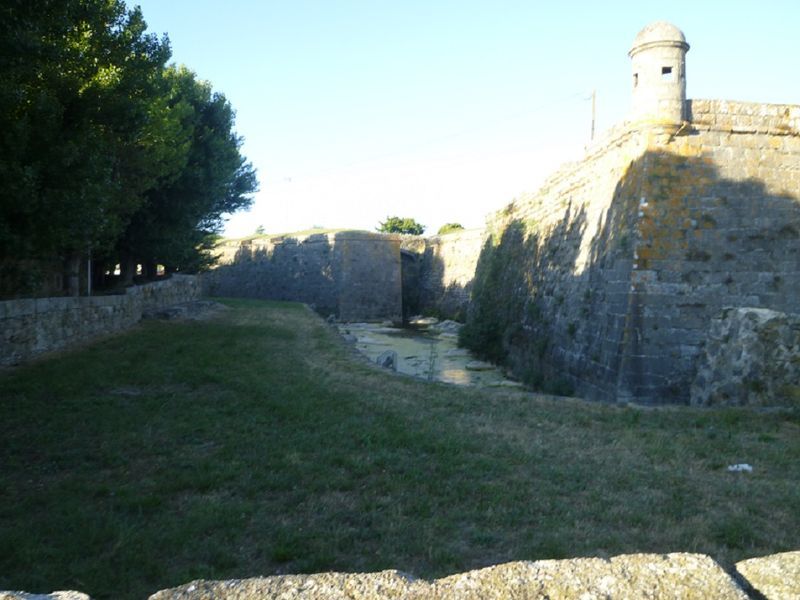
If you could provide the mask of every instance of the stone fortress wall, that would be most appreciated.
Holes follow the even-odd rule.
[[[720,317],[725,307],[763,308],[786,313],[800,313],[800,106],[766,105],[698,100],[687,102],[691,125],[678,135],[656,140],[646,156],[641,179],[643,189],[635,229],[634,268],[628,320],[625,381],[616,391],[624,397],[682,401],[696,373],[698,362],[702,360],[712,320]],[[753,373],[745,385],[761,387],[760,373]],[[738,345],[743,341],[733,336],[729,344]]]
[[[766,309],[779,313],[800,313],[800,106],[685,99],[685,38],[676,27],[660,21],[642,29],[632,48],[634,87],[632,119],[619,125],[590,147],[582,161],[565,166],[547,180],[537,193],[521,197],[491,218],[472,288],[468,324],[478,331],[478,342],[501,345],[506,361],[520,378],[535,382],[562,379],[582,397],[622,401],[687,403],[693,401],[739,403],[751,389],[765,389],[765,369],[751,363],[742,374],[743,364],[730,362],[730,358],[750,353],[745,339],[731,334],[724,345],[705,343],[713,324],[736,308]],[[797,361],[787,358],[800,352],[800,332],[789,333],[778,342],[787,355],[784,383],[776,401],[797,402],[800,397]],[[699,370],[739,379],[743,391],[731,397],[731,390],[713,400],[700,391],[707,382],[697,380]],[[653,89],[642,90],[645,68],[655,73]],[[775,316],[768,319],[772,324],[788,322]]]
[[[464,321],[469,304],[471,287],[481,250],[486,240],[486,229],[470,229],[427,238],[420,252],[420,276],[418,292],[419,298],[419,312]]]
[[[526,195],[496,215],[490,227],[490,245],[524,257],[510,256],[516,288],[503,290],[506,295],[521,294],[517,319],[521,329],[516,340],[506,341],[512,366],[520,376],[537,360],[545,377],[566,377],[580,396],[646,402],[687,402],[712,320],[721,315],[724,307],[755,307],[790,313],[800,312],[800,107],[695,100],[686,103],[692,120],[673,127],[651,122],[632,123],[590,150],[582,162],[567,166],[550,178],[535,195]],[[523,240],[513,240],[515,227]]]
[[[402,320],[400,237],[357,231],[342,231],[330,233],[295,234],[227,242],[217,248],[221,252],[216,268],[203,276],[204,293],[214,296],[244,297],[305,302],[324,316],[335,315],[344,321],[361,320]]]
[[[400,320],[413,314],[436,314],[446,318],[464,319],[469,302],[469,291],[486,233],[485,229],[472,229],[426,238],[355,231],[267,236],[241,240],[227,240],[215,248],[219,256],[213,269],[202,276],[204,293],[213,296],[248,297],[275,300],[306,302],[323,316],[334,315],[342,321]]]
[[[419,313],[464,319],[468,315],[476,271],[488,258],[487,249],[520,246],[512,263],[515,289],[499,291],[492,301],[504,304],[512,294],[520,294],[517,341],[507,342],[511,369],[522,378],[534,362],[544,378],[565,377],[579,395],[608,400],[627,399],[650,403],[687,402],[712,322],[727,307],[756,307],[791,313],[800,312],[800,107],[703,100],[686,102],[688,121],[677,125],[646,121],[623,123],[588,148],[583,160],[565,165],[545,181],[537,193],[525,194],[488,219],[487,227],[423,239],[355,232],[253,240],[225,245],[219,267],[204,277],[207,294],[304,301],[315,306],[322,315],[335,314],[342,320],[396,319],[404,312],[400,296],[413,297]],[[416,276],[401,292],[401,251],[415,262]]]
[[[629,186],[622,185],[646,147],[646,140],[635,131],[624,130],[615,137],[593,147],[582,161],[566,165],[547,179],[536,193],[522,195],[489,221],[487,243],[479,262],[489,272],[477,282],[476,305],[471,307],[470,318],[476,325],[502,329],[498,333],[512,369],[517,376],[535,383],[544,379],[567,378],[578,393],[592,397],[611,397],[614,393],[627,314],[632,268],[632,218],[623,211],[610,211],[612,203],[621,201]],[[490,321],[496,312],[490,306],[501,302],[511,313]]]
[[[226,247],[222,263],[207,279],[208,293],[305,301],[343,320],[395,318],[410,311],[462,319],[479,332],[477,350],[492,346],[519,378],[532,383],[559,380],[583,397],[652,403],[687,403],[699,373],[721,372],[717,357],[707,355],[712,346],[723,356],[735,356],[718,343],[705,344],[713,323],[736,307],[800,314],[800,106],[685,99],[685,55],[689,48],[681,31],[668,23],[657,22],[642,29],[632,47],[633,105],[629,119],[610,130],[588,148],[582,160],[561,167],[535,193],[523,195],[488,219],[486,228],[423,239],[353,232],[248,242]],[[746,388],[763,386],[757,369],[737,374]],[[800,386],[788,386],[783,395],[800,398]],[[781,342],[791,354],[795,339]],[[745,342],[728,336],[729,345]],[[701,393],[702,402],[715,402]]]

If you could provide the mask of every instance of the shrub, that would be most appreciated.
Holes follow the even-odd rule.
[[[442,235],[454,232],[455,231],[464,230],[464,228],[461,224],[457,223],[446,223],[439,228],[437,235]]]
[[[380,223],[379,227],[375,230],[385,233],[394,233],[416,235],[422,235],[426,228],[411,218],[403,218],[395,216],[389,217],[387,216],[386,220]]]

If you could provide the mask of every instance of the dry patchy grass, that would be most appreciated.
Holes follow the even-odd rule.
[[[763,413],[745,410],[645,409],[550,398],[517,391],[468,389],[394,376],[353,358],[332,330],[300,305],[230,300],[231,309],[208,321],[180,323],[148,322],[128,334],[0,375],[0,414],[5,430],[0,446],[0,588],[39,591],[77,587],[99,598],[134,598],[196,578],[223,578],[329,570],[370,571],[394,567],[427,578],[510,560],[609,555],[627,552],[704,551],[726,564],[747,557],[800,547],[800,419],[797,412]],[[726,465],[742,461],[755,465],[753,474],[727,473]]]

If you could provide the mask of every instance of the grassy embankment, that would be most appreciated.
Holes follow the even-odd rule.
[[[0,466],[0,589],[80,589],[97,598],[143,598],[153,591],[199,578],[222,578],[330,570],[367,571],[395,568],[429,578],[509,560],[610,555],[627,552],[704,551],[726,564],[742,558],[800,547],[800,417],[798,413],[764,414],[743,410],[645,409],[541,398],[529,393],[459,388],[393,376],[351,358],[331,330],[299,305],[235,301],[232,309],[207,322],[151,322],[91,346],[0,375]],[[754,473],[727,473],[726,465],[751,462]]]

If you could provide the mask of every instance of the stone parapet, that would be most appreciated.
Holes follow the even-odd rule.
[[[788,600],[800,598],[800,551],[793,551],[762,557],[749,559],[736,563],[736,569],[740,576],[762,597],[768,600]]]
[[[694,127],[733,133],[760,133],[780,136],[785,135],[800,136],[800,105],[755,103],[724,100],[693,99],[688,101],[689,120]]]
[[[615,557],[610,559],[586,558],[529,562],[513,562],[450,576],[430,582],[413,578],[396,571],[362,574],[327,573],[312,575],[295,575],[222,582],[197,581],[187,585],[153,594],[149,600],[263,599],[300,600],[382,600],[395,599],[416,600],[474,600],[518,598],[648,598],[663,600],[685,600],[714,598],[718,600],[747,600],[747,594],[708,556],[676,553],[667,555],[634,554]]]

